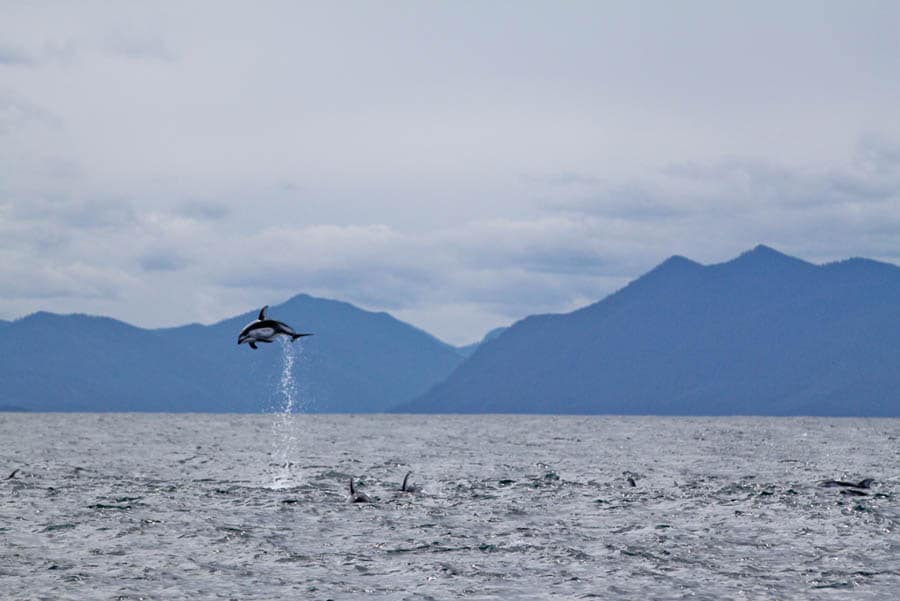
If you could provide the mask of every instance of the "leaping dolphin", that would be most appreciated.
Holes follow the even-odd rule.
[[[296,333],[291,327],[284,323],[276,320],[268,319],[266,315],[268,305],[262,308],[257,319],[246,326],[241,330],[238,339],[238,345],[247,342],[252,349],[257,349],[257,343],[271,343],[279,335],[289,336],[293,341],[301,337],[313,335],[309,333]]]

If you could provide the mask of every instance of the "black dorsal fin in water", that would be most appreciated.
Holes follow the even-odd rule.
[[[370,501],[369,497],[363,492],[356,490],[353,479],[351,476],[350,483],[350,490],[351,496],[350,501],[353,503],[369,503]]]

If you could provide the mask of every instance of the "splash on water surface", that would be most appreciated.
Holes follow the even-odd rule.
[[[273,409],[272,436],[273,448],[271,454],[272,459],[271,464],[272,469],[271,488],[282,489],[296,485],[296,475],[291,469],[295,462],[298,446],[298,422],[297,413],[302,410],[299,400],[298,387],[294,373],[295,362],[302,353],[302,347],[298,347],[285,337],[280,337],[282,369],[276,387]]]

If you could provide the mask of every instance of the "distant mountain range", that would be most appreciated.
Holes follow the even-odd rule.
[[[727,263],[705,266],[676,255],[604,300],[568,314],[532,316],[489,333],[480,343],[457,349],[387,314],[365,311],[346,303],[300,295],[270,309],[269,315],[316,335],[293,343],[297,356],[293,370],[298,410],[313,412],[554,413],[700,415],[762,414],[769,415],[900,416],[900,267],[861,258],[818,266],[760,246]],[[238,330],[257,316],[258,308],[216,324],[149,330],[104,317],[36,313],[12,322],[0,321],[0,410],[258,412],[278,409],[283,362],[279,344],[264,345],[257,351],[235,344]]]
[[[705,266],[676,255],[606,299],[568,314],[529,316],[479,347],[451,376],[415,400],[397,407],[399,411],[440,413],[463,412],[707,415],[747,414],[837,416],[900,416],[900,267],[861,258],[817,266],[760,245],[727,263]]]
[[[0,408],[45,411],[143,411],[254,412],[274,410],[281,401],[277,394],[283,364],[279,344],[264,345],[257,351],[235,344],[238,331],[257,316],[257,309],[210,326],[196,325],[154,330],[142,329],[108,318],[79,315],[33,314],[0,327]],[[414,398],[448,375],[463,359],[455,348],[387,314],[365,311],[346,303],[300,295],[269,309],[269,316],[286,322],[301,330],[316,333],[293,344],[299,354],[294,366],[298,409],[317,412],[361,412],[384,411],[402,401]]]

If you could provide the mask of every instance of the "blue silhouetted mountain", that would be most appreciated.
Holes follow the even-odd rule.
[[[498,337],[508,327],[499,327],[489,331],[481,340],[461,347],[457,347],[457,352],[464,357],[469,357],[482,345]]]
[[[251,412],[279,409],[283,401],[278,392],[283,364],[281,343],[260,345],[259,351],[235,344],[240,328],[256,318],[257,309],[210,326],[194,325],[158,330],[141,329],[109,318],[38,313],[7,324],[0,333],[0,406],[45,411],[146,411]],[[445,377],[463,360],[457,350],[424,332],[383,313],[367,312],[346,303],[300,295],[269,309],[269,316],[292,325],[298,331],[316,333],[294,343],[295,409],[319,412],[379,412],[420,394]]]
[[[899,416],[900,406],[900,267],[870,260],[856,259],[818,266],[760,246],[726,263],[706,266],[675,256],[604,300],[568,314],[532,316],[516,323],[489,344],[484,344],[447,379],[416,400],[397,409],[418,412],[483,412],[721,415],[733,414],[867,416]]]

